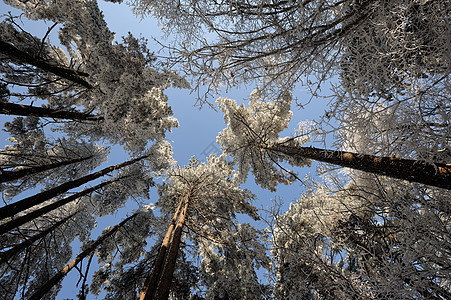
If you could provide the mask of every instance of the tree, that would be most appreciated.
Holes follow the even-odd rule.
[[[9,181],[2,184],[1,188],[6,198],[11,198],[23,191],[34,187],[39,184],[43,185],[44,187],[51,188],[66,181],[71,180],[84,175],[102,163],[106,158],[109,149],[105,147],[86,142],[85,140],[78,140],[71,138],[48,139],[43,128],[43,124],[39,118],[31,116],[24,118],[20,117],[14,119],[10,122],[5,123],[6,130],[12,136],[8,140],[14,144],[8,145],[0,152],[2,179],[1,181]]]
[[[33,243],[49,234],[55,230],[58,227],[66,222],[76,214],[73,214],[68,216],[57,222],[53,225],[47,229],[42,231],[39,233],[27,238],[22,242],[5,251],[0,253],[0,263],[4,263],[8,261],[8,259],[18,254],[25,249],[31,246]]]
[[[24,199],[2,207],[0,209],[1,215],[1,220],[5,219],[42,203],[54,197],[66,192],[71,189],[78,187],[88,182],[96,179],[108,173],[137,162],[141,160],[149,157],[149,155],[145,155],[147,156],[142,156],[129,161],[127,161],[117,165],[111,166],[99,171],[74,180],[65,183],[52,189],[44,191],[35,195],[28,197]]]
[[[328,178],[329,185],[312,181],[312,189],[302,195],[296,204],[291,205],[289,211],[275,219],[273,253],[277,262],[276,271],[277,280],[275,290],[277,297],[291,299],[303,297],[312,299],[388,298],[405,299],[427,298],[432,299],[447,299],[450,295],[450,288],[444,273],[449,263],[446,242],[446,227],[449,222],[449,191],[426,195],[425,190],[404,182],[389,180],[376,176],[353,171],[349,181],[332,174]]]
[[[177,35],[177,43],[170,45],[175,61],[180,61],[188,74],[193,75],[198,85],[207,82],[213,92],[224,83],[229,87],[260,80],[268,87],[280,86],[286,92],[306,76],[311,75],[318,78],[319,84],[332,74],[336,62],[340,56],[343,40],[374,14],[383,1],[374,0],[364,1],[287,1],[268,2],[259,0],[239,2],[233,1],[179,1],[175,3],[168,1],[147,1],[143,0],[131,3],[138,15],[152,14],[162,22],[166,31]],[[209,32],[208,37],[199,33]]]
[[[88,246],[75,258],[48,281],[43,285],[37,291],[31,295],[29,299],[40,299],[47,293],[71,270],[82,260],[89,255],[92,255],[96,248],[103,242],[114,234],[127,222],[135,217],[139,213],[136,213],[131,216],[125,219],[120,223],[113,227],[107,229],[108,231],[104,233],[98,238]]]
[[[148,198],[149,189],[153,184],[152,177],[142,165],[135,164],[123,168],[115,178],[105,181],[100,184],[64,198],[58,198],[46,205],[36,208],[32,211],[14,218],[10,221],[0,225],[3,232],[9,230],[8,234],[1,235],[3,245],[8,247],[22,242],[22,238],[34,232],[38,228],[51,227],[53,231],[47,232],[42,243],[30,248],[22,255],[15,255],[2,270],[4,281],[2,285],[6,294],[14,296],[17,292],[13,286],[17,283],[23,283],[23,293],[31,293],[36,290],[49,279],[50,274],[64,265],[70,257],[71,251],[66,255],[70,247],[64,252],[58,247],[67,247],[77,236],[81,242],[90,239],[90,232],[96,225],[96,217],[116,212],[130,198],[142,200]],[[23,262],[30,257],[37,262],[44,262],[40,268],[30,267],[30,274],[23,270]],[[72,218],[70,224],[56,227],[52,224],[52,220],[65,217],[71,214],[76,214],[76,217]],[[136,219],[145,223],[139,226],[151,226],[140,217]],[[33,281],[27,285],[27,278],[34,278]],[[137,227],[132,230],[137,233]],[[144,234],[149,234],[147,229]],[[128,245],[134,245],[130,241]],[[47,263],[49,259],[53,263]]]
[[[92,121],[101,121],[103,118],[100,116],[90,115],[85,113],[81,113],[76,111],[64,111],[46,108],[29,106],[24,105],[5,102],[0,102],[0,113],[10,115],[32,116],[47,117],[65,119],[77,120]]]
[[[0,152],[4,205],[0,210],[0,258],[0,294],[8,298],[56,298],[62,279],[71,268],[77,268],[80,278],[79,299],[106,291],[106,299],[190,299],[362,299],[451,299],[449,279],[450,173],[449,63],[450,59],[449,1],[387,0],[299,1],[158,1],[142,0],[131,3],[138,15],[153,14],[178,41],[167,45],[170,59],[159,64],[144,40],[128,35],[116,41],[95,1],[7,1],[24,14],[3,16],[0,21],[0,113],[20,116],[5,124],[11,144]],[[225,97],[217,101],[227,125],[217,139],[225,153],[219,157],[211,155],[204,164],[193,158],[184,168],[175,165],[166,133],[178,125],[164,91],[170,87],[188,87],[186,80],[162,66],[180,66],[200,90],[205,82],[208,95],[225,88],[257,83],[260,87],[251,93],[247,107]],[[248,217],[257,222],[261,215],[253,204],[254,194],[242,188],[251,170],[260,185],[273,191],[279,183],[302,182],[307,190],[286,212],[276,212],[262,220],[271,226],[264,231],[245,222]],[[292,137],[280,138],[291,119],[293,88],[303,84],[314,98],[327,83],[331,85],[329,106],[321,120],[302,123]],[[138,207],[137,213],[98,237],[90,237],[100,217],[119,214],[133,200]],[[122,145],[132,159],[109,168],[94,171],[107,157],[108,149],[95,143],[105,142]],[[291,168],[311,165],[313,160],[346,168],[337,173],[321,165],[324,183],[316,179],[300,179]],[[48,32],[37,36],[21,18],[47,22]],[[304,146],[309,142],[327,141],[333,133],[332,150]],[[71,262],[73,241],[78,238],[84,245],[76,259]],[[149,190],[157,180],[159,201],[149,204]],[[263,282],[258,269],[271,269],[269,281]],[[99,266],[91,280],[88,274],[96,255]],[[87,266],[78,266],[87,257]]]
[[[250,97],[248,109],[243,106],[236,107],[236,101],[225,98],[216,100],[224,114],[225,121],[228,126],[218,137],[218,141],[225,152],[230,154],[239,168],[242,177],[246,177],[251,166],[258,182],[265,187],[273,188],[277,183],[286,180],[283,170],[276,169],[281,167],[278,161],[287,161],[294,166],[303,166],[309,163],[308,158],[337,165],[414,182],[418,182],[451,190],[450,182],[451,170],[451,164],[432,163],[393,157],[380,157],[372,155],[360,154],[344,151],[337,151],[300,146],[309,139],[303,133],[298,137],[282,139],[277,134],[286,128],[292,114],[289,110],[292,96],[286,95],[280,100],[280,104],[262,102],[260,90],[255,90]],[[300,131],[307,131],[301,127]],[[288,176],[294,174],[288,172]]]
[[[28,86],[28,94],[17,95],[21,98],[35,97],[46,102],[47,108],[52,109],[69,111],[73,110],[73,106],[81,106],[87,114],[95,112],[103,121],[95,123],[69,123],[62,130],[76,137],[89,136],[95,139],[108,139],[114,143],[124,144],[129,151],[136,153],[145,151],[149,141],[155,141],[164,137],[166,131],[178,126],[176,119],[172,117],[172,111],[162,90],[172,85],[176,87],[187,87],[186,81],[173,72],[164,69],[158,70],[152,66],[154,58],[145,45],[145,40],[139,40],[130,35],[124,38],[121,44],[113,43],[114,35],[110,32],[96,3],[84,1],[75,4],[70,1],[56,5],[55,3],[10,1],[10,4],[23,10],[26,16],[33,19],[44,19],[61,24],[60,30],[61,46],[66,47],[66,52],[60,48],[52,45],[45,38],[41,40],[22,30],[13,17],[3,20],[2,40],[33,58],[34,67],[30,69],[26,55],[6,56],[0,71],[8,84]],[[65,77],[51,68],[46,68],[49,64],[59,70],[64,69],[65,74],[74,74],[83,75],[83,80],[93,88],[87,88],[72,78]],[[18,65],[17,61],[27,66],[25,71],[13,71]],[[10,76],[11,73],[24,74],[23,76]],[[46,61],[45,66],[35,62]]]
[[[163,213],[162,218],[170,223],[169,230],[161,229],[162,222],[155,222],[161,226],[154,227],[153,231],[160,230],[162,243],[158,250],[153,253],[153,264],[147,274],[140,274],[136,271],[148,269],[140,265],[140,269],[130,269],[125,272],[122,268],[124,262],[118,262],[116,272],[113,271],[111,261],[115,246],[109,246],[110,252],[102,253],[100,257],[110,257],[105,263],[103,270],[96,275],[94,281],[98,287],[100,279],[111,284],[113,281],[108,278],[114,274],[134,274],[132,278],[125,277],[132,281],[140,278],[144,287],[141,298],[152,297],[149,293],[155,293],[153,297],[159,299],[166,299],[171,287],[174,270],[180,270],[177,261],[177,254],[181,255],[181,242],[184,249],[191,247],[193,254],[201,259],[201,271],[199,275],[204,285],[208,288],[207,295],[214,297],[236,297],[241,294],[249,298],[258,298],[263,291],[253,268],[259,266],[268,267],[268,261],[265,252],[265,248],[259,240],[260,232],[247,224],[237,224],[236,217],[237,213],[247,214],[253,218],[257,218],[256,209],[249,202],[252,198],[252,194],[237,187],[233,178],[233,167],[221,158],[210,156],[207,164],[198,162],[194,157],[189,164],[183,168],[178,167],[168,171],[167,176],[168,182],[159,186],[160,198],[157,205]],[[231,257],[227,261],[223,272],[217,274],[215,265],[224,263],[216,257],[215,251],[226,253]],[[226,283],[239,267],[246,276],[237,281],[233,287]],[[137,297],[135,289],[126,295]],[[156,279],[157,286],[151,285],[153,275]],[[123,282],[115,281],[123,287],[127,285]],[[110,286],[109,289],[118,291],[117,287]],[[145,261],[151,256],[145,255]],[[174,274],[184,274],[178,271]],[[185,255],[189,252],[184,250]]]

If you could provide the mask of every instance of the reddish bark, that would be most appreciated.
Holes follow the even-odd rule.
[[[182,206],[183,202],[183,198],[182,198],[174,214],[169,227],[164,238],[153,267],[152,271],[146,279],[143,287],[141,291],[139,296],[139,300],[143,300],[152,299],[156,289],[157,284],[161,274],[162,268],[166,254],[172,235],[172,233],[179,215],[179,212]]]
[[[185,224],[188,209],[189,205],[189,193],[185,199],[184,207],[179,217],[172,239],[165,263],[163,267],[162,273],[156,289],[155,296],[153,299],[162,300],[167,300],[169,296],[169,293],[175,268],[177,257],[178,251],[179,253],[180,244],[183,228]]]
[[[434,163],[434,164],[422,161],[392,157],[385,157],[341,151],[313,148],[315,147],[296,147],[280,144],[276,144],[266,149],[273,152],[280,153],[293,157],[306,158],[341,166],[376,174],[384,175],[389,177],[401,179],[411,182],[415,182],[451,190],[451,164]]]

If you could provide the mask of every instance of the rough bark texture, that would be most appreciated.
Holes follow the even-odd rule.
[[[113,171],[124,167],[132,164],[148,157],[148,154],[129,161],[116,165],[108,167],[102,170],[88,175],[72,181],[67,182],[59,186],[46,191],[42,192],[1,208],[0,209],[0,220],[10,217],[18,213],[34,206],[42,203],[54,197],[64,193],[69,190],[80,186],[88,182],[96,179],[104,175]]]
[[[48,108],[38,107],[25,105],[6,102],[0,102],[0,114],[13,115],[28,116],[49,117],[59,119],[79,120],[84,121],[99,121],[103,120],[103,117],[75,111],[56,110]]]
[[[161,274],[162,268],[166,254],[172,235],[173,230],[176,224],[177,219],[181,208],[183,203],[183,198],[182,198],[174,214],[169,227],[164,238],[156,259],[153,267],[152,271],[146,279],[143,287],[141,291],[139,296],[139,300],[145,300],[152,299],[156,289],[157,285],[159,279]]]
[[[352,153],[352,152],[328,150],[311,147],[296,147],[278,144],[276,144],[268,148],[268,150],[294,157],[307,158],[319,161],[372,173],[424,184],[451,190],[451,164],[445,164],[437,163],[433,164],[423,161],[404,159],[393,157],[383,157],[372,155]]]
[[[56,284],[73,268],[84,258],[94,252],[95,249],[107,238],[114,234],[118,230],[128,221],[136,216],[138,214],[134,214],[115,226],[109,231],[101,236],[82,252],[74,259],[43,285],[28,299],[31,300],[36,300],[40,299]]]
[[[25,215],[20,216],[4,224],[0,225],[0,235],[4,234],[13,229],[24,224],[33,220],[49,212],[81,197],[89,194],[107,185],[122,179],[123,178],[119,178],[113,180],[107,181],[93,187],[89,188],[70,196],[35,210]]]
[[[161,300],[166,300],[168,299],[174,271],[175,267],[181,239],[182,233],[186,218],[189,205],[189,193],[185,199],[184,207],[179,217],[172,239],[165,263],[163,267],[162,274],[157,286],[154,299]]]
[[[5,262],[9,260],[13,256],[18,254],[25,249],[30,246],[36,241],[44,237],[48,234],[52,232],[58,227],[67,221],[75,215],[77,213],[75,213],[57,222],[53,225],[47,229],[27,239],[23,242],[4,252],[0,253],[0,265]]]
[[[10,171],[0,171],[0,183],[5,182],[16,180],[28,175],[30,175],[49,170],[76,163],[84,161],[89,159],[94,156],[86,156],[88,157],[79,158],[63,161],[53,163],[49,164],[32,167],[27,168],[18,170]]]
[[[71,69],[59,66],[54,65],[46,61],[39,57],[35,57],[17,48],[11,44],[4,41],[0,41],[0,53],[14,60],[34,66],[43,70],[54,74],[60,77],[80,85],[89,89],[94,87],[80,76],[88,76],[88,74]]]

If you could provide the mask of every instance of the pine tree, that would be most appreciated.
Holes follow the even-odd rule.
[[[279,138],[277,134],[286,128],[292,114],[289,110],[291,102],[291,95],[284,95],[278,103],[266,103],[261,100],[262,93],[256,89],[252,94],[247,109],[243,105],[236,107],[236,101],[221,97],[217,101],[224,114],[225,121],[228,126],[218,137],[218,141],[225,152],[231,155],[242,172],[241,176],[245,178],[251,166],[258,182],[265,187],[274,188],[277,183],[287,181],[284,171],[280,166],[279,161],[286,161],[293,166],[303,166],[309,163],[310,159],[359,170],[405,180],[443,188],[450,189],[451,164],[424,162],[420,160],[416,160],[393,157],[386,157],[343,151],[337,151],[300,146],[309,140],[308,134],[302,133],[308,129],[300,128],[301,136],[292,138]],[[289,171],[287,175],[293,175]]]

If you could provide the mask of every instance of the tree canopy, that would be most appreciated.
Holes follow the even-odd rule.
[[[0,151],[0,294],[6,299],[54,299],[63,297],[129,299],[450,299],[451,237],[451,125],[450,72],[451,52],[450,1],[426,0],[270,0],[172,1],[162,0],[108,1],[134,12],[136,18],[154,18],[166,38],[156,41],[161,49],[151,48],[146,36],[115,36],[96,0],[23,1],[4,0],[14,10],[0,17],[0,114],[6,117],[3,130],[9,137]],[[172,110],[179,104],[169,99],[173,89],[183,89],[192,105],[198,104],[203,113],[210,108],[222,113],[225,125],[217,134],[218,153],[190,159],[185,162],[174,160],[173,147],[185,147],[170,140],[172,130],[180,125]],[[297,119],[306,104],[326,107],[318,118]],[[78,294],[68,295],[60,290],[64,284],[76,286]],[[78,273],[78,282],[64,279],[69,272]],[[33,23],[47,28],[42,35],[35,32]],[[289,194],[280,193],[280,184],[289,185]],[[269,191],[273,201],[265,198],[263,190]],[[238,91],[252,89],[250,96]]]

